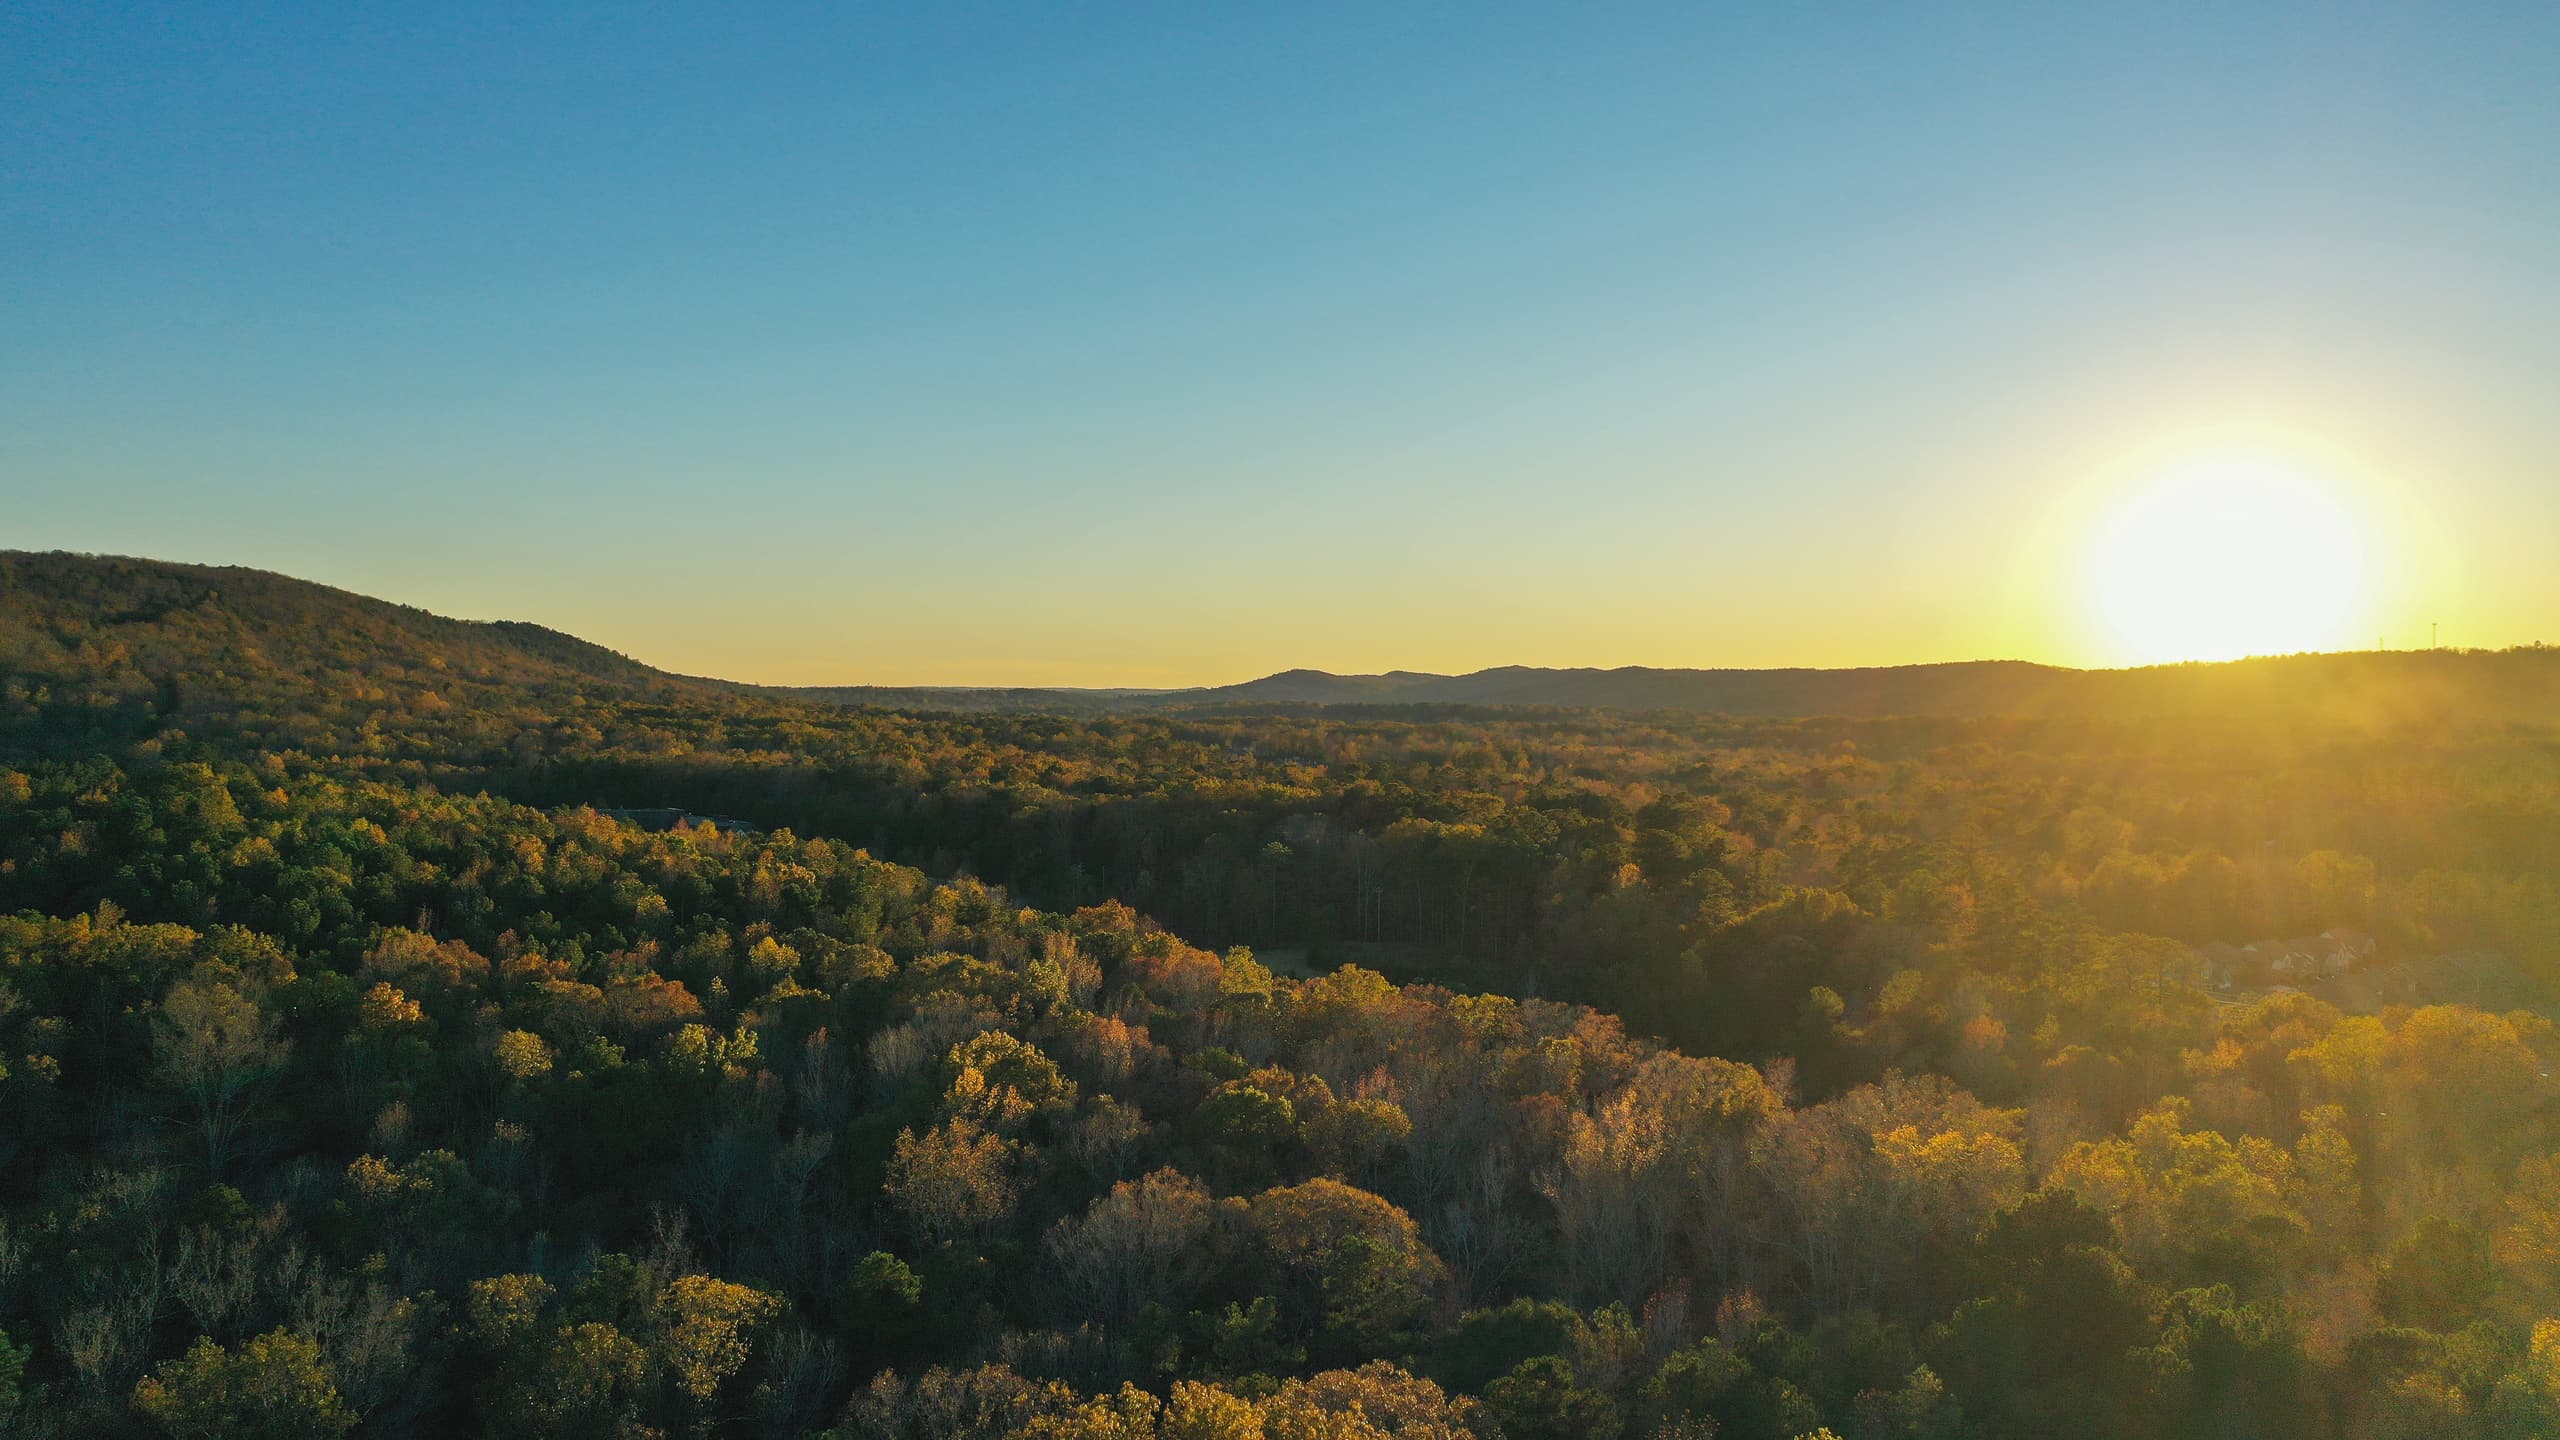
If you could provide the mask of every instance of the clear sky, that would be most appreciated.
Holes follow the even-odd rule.
[[[263,566],[461,615],[541,620],[677,669],[776,682],[1215,683],[1291,666],[1460,670],[1491,664],[1834,665],[2013,655],[2079,664],[2122,659],[2077,584],[2094,520],[2161,455],[2271,445],[2343,493],[2376,557],[2345,626],[2367,644],[2560,638],[2560,5],[1115,5],[1099,6],[57,5],[0,7],[0,543]]]

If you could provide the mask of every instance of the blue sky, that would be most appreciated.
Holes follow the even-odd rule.
[[[1215,682],[1287,666],[1460,669],[1494,663],[1841,664],[2001,655],[2104,661],[2071,599],[2077,516],[2141,454],[2238,431],[2278,434],[2363,496],[2406,563],[2358,622],[2407,639],[2436,618],[2472,644],[2552,638],[2560,587],[2543,555],[2560,528],[2560,169],[2560,11],[2548,6],[1749,6],[478,7],[12,5],[0,18],[0,543],[262,565],[458,614],[543,620],[676,668],[774,681]]]

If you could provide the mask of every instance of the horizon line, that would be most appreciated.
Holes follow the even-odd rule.
[[[2080,665],[2010,655],[1839,665],[1802,664],[1742,665],[1631,663],[1620,665],[1546,665],[1512,662],[1451,671],[1398,668],[1382,670],[1334,670],[1308,665],[1289,666],[1236,679],[1171,685],[1153,684],[843,680],[792,683],[746,680],[667,667],[549,621],[502,615],[481,618],[449,613],[343,585],[252,564],[168,559],[110,551],[0,546],[0,556],[52,557],[214,571],[233,571],[315,587],[465,625],[530,625],[602,649],[661,674],[755,690],[785,692],[867,690],[978,694],[1013,692],[1076,695],[1167,696],[1226,690],[1293,675],[1363,681],[1405,676],[1421,681],[1463,679],[1504,672],[1568,675],[1670,674],[1775,675],[1839,674],[1977,666],[2016,666],[2088,676],[2350,655],[2498,654],[2551,649],[2550,642],[2538,640],[2502,646],[2423,645],[2273,652],[2213,658],[2195,657],[2115,665]]]

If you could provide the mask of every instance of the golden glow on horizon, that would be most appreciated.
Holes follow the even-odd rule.
[[[2135,665],[2360,647],[2370,640],[2374,535],[2338,482],[2297,461],[2259,453],[2203,453],[2141,475],[2101,522],[2086,555],[2086,583],[2111,661]]]

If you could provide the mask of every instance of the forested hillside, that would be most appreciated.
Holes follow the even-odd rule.
[[[527,709],[576,710],[590,696],[707,698],[727,687],[669,676],[587,642],[528,623],[468,623],[260,571],[102,557],[0,551],[0,672],[8,676],[7,741],[12,749],[72,755],[121,739],[146,739],[193,724],[228,744],[280,748],[378,743],[363,730],[385,713],[415,713],[435,722],[447,745],[504,744]]]
[[[2534,708],[2539,655],[2428,657],[2506,701],[2436,713],[1751,719],[1672,711],[1266,707],[1149,714],[958,714],[857,708],[662,675],[550,631],[452,622],[250,572],[0,556],[0,1422],[28,1435],[693,1434],[867,1437],[1563,1437],[2530,1436],[2560,1433],[2560,1102],[2548,1005],[2560,972],[2560,728]],[[2333,968],[2215,974],[2208,956],[2327,932]],[[753,829],[644,829],[597,814],[606,805],[734,815]]]

